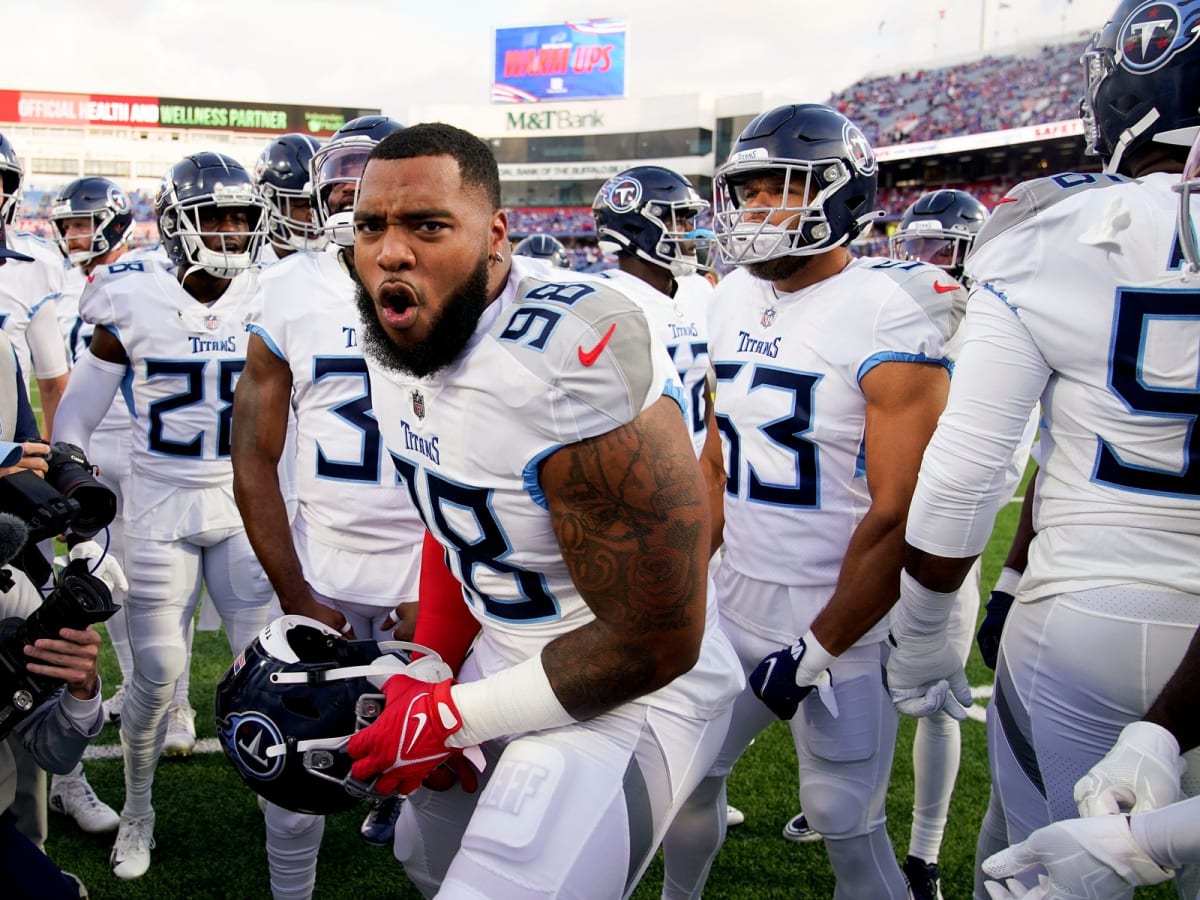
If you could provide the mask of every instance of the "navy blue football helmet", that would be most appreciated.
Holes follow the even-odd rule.
[[[311,181],[314,193],[317,222],[340,247],[352,247],[354,243],[353,205],[358,183],[370,152],[382,139],[404,127],[401,123],[385,116],[371,115],[354,119],[342,126],[314,156],[311,165]],[[347,185],[348,189],[334,191],[340,185]]]
[[[269,240],[283,251],[300,250],[322,250],[328,242],[328,238],[316,223],[313,202],[310,167],[313,156],[320,149],[320,142],[309,135],[298,133],[288,133],[280,136],[264,149],[255,166],[254,181],[269,207]]]
[[[253,266],[261,243],[265,237],[268,216],[266,203],[259,194],[245,168],[231,157],[211,152],[201,152],[177,162],[165,175],[155,200],[155,210],[161,242],[171,262],[190,270],[201,269],[215,277],[228,279]],[[213,208],[226,209],[232,207],[245,209],[248,220],[247,230],[240,232],[205,231],[201,221]],[[218,238],[221,249],[214,249],[205,243],[206,238]]]
[[[669,169],[657,166],[638,166],[626,170],[609,179],[601,188],[591,204],[600,241],[615,244],[615,250],[626,252],[671,271],[675,276],[685,276],[702,267],[697,256],[697,250],[707,250],[712,238],[710,230],[697,228],[696,219],[709,209],[709,203],[701,197],[687,178]]]
[[[1200,120],[1200,0],[1123,0],[1081,57],[1086,79],[1080,114],[1084,122],[1088,153],[1103,157],[1107,172],[1119,172],[1125,156],[1149,141],[1189,147]]]
[[[765,112],[750,122],[735,141],[728,160],[719,167],[714,178],[716,239],[728,263],[746,265],[783,257],[817,254],[849,243],[883,213],[875,211],[878,166],[874,152],[862,131],[841,113],[820,104],[790,104]],[[769,193],[782,196],[779,206],[762,205],[763,179],[773,179]],[[749,197],[745,185],[753,179],[756,191]]]
[[[1200,232],[1197,219],[1196,210],[1200,203],[1200,131],[1198,133],[1184,168],[1180,184],[1174,187],[1181,195],[1178,222],[1178,232],[1182,250],[1191,274],[1200,274]]]
[[[555,267],[567,269],[571,268],[568,252],[563,244],[551,235],[543,234],[534,234],[526,237],[513,248],[513,255],[525,256],[545,260]]]
[[[6,136],[0,133],[0,221],[9,226],[14,221],[19,206],[24,174],[23,167],[11,143]]]
[[[942,189],[923,194],[904,211],[896,230],[889,238],[890,256],[894,259],[924,261],[940,267],[958,280],[962,277],[964,261],[988,215],[987,208],[970,194],[960,190]]]
[[[393,674],[402,673],[425,681],[440,681],[452,676],[449,668],[432,650],[403,642],[348,641],[328,625],[303,616],[285,615],[266,626],[237,656],[217,684],[215,705],[217,733],[222,749],[243,782],[264,799],[295,812],[322,815],[348,810],[365,798],[375,796],[371,784],[353,779],[346,745],[355,732],[378,718],[386,702],[380,688]],[[415,648],[427,655],[411,663],[406,655]]]
[[[64,256],[74,265],[82,266],[124,244],[131,232],[134,220],[131,202],[123,190],[114,182],[102,177],[88,176],[71,181],[58,192],[51,207],[50,218],[56,227],[55,238]],[[66,232],[66,221],[72,219],[88,219],[90,223],[90,238],[88,248],[80,250],[71,250]]]

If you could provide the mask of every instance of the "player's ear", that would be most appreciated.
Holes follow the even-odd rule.
[[[508,236],[507,212],[503,209],[498,209],[492,212],[489,230],[489,253],[493,256],[500,254],[507,258],[511,245]]]

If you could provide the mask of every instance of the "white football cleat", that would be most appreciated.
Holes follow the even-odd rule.
[[[156,814],[152,811],[146,815],[136,817],[122,814],[116,840],[110,856],[110,862],[115,876],[124,881],[140,877],[146,873],[150,864],[150,852],[155,846],[153,835]]]
[[[787,840],[794,843],[809,843],[821,841],[824,837],[812,828],[807,821],[805,814],[801,812],[786,823],[783,829],[783,837]]]
[[[121,818],[112,808],[100,800],[84,775],[74,776],[53,775],[48,802],[50,810],[73,818],[82,831],[93,834],[106,833],[117,829]]]
[[[167,730],[162,753],[167,756],[187,756],[193,752],[196,741],[196,735],[194,722],[196,713],[189,703],[170,706],[167,713]]]
[[[726,815],[726,827],[729,828],[740,826],[745,822],[745,816],[742,811],[735,807],[727,804]]]
[[[126,696],[126,687],[123,681],[114,693],[109,699],[102,702],[103,715],[105,723],[119,723]]]

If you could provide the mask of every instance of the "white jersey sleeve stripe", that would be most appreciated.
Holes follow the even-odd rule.
[[[255,324],[247,324],[246,329],[248,333],[256,335],[262,339],[272,353],[285,362],[287,361],[287,356],[262,326]]]
[[[538,506],[544,510],[548,510],[548,503],[540,484],[539,476],[541,463],[556,451],[560,449],[562,445],[555,445],[534,456],[526,465],[522,474],[523,485],[530,499]]]
[[[61,292],[55,292],[47,295],[41,298],[31,309],[31,313],[36,313],[45,303],[58,300],[62,296]]]
[[[870,356],[860,365],[856,378],[861,385],[862,378],[878,365],[891,362],[914,363],[924,363],[940,365],[952,372],[952,363],[948,358],[928,356],[924,353],[908,353],[896,351],[881,351]]]

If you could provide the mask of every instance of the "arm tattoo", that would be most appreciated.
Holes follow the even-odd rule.
[[[703,631],[708,533],[707,499],[699,466],[683,429],[663,428],[661,417],[643,416],[608,434],[567,447],[551,458],[543,472],[554,526],[562,555],[583,598],[596,615],[596,621],[556,640],[543,651],[543,660],[561,702],[574,715],[597,713],[662,686],[680,673],[668,671],[682,637],[685,643]]]

